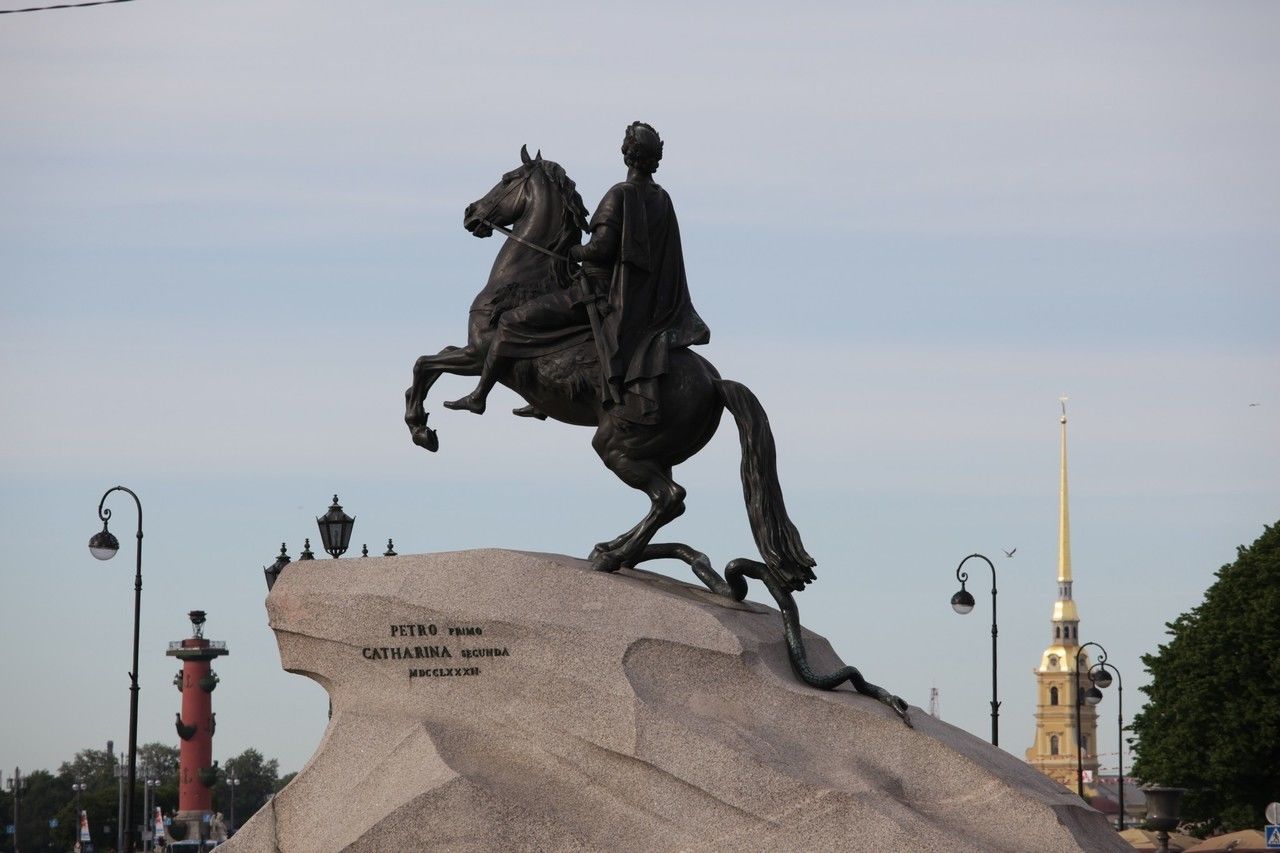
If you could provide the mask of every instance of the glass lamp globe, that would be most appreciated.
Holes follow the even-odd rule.
[[[1084,699],[1087,704],[1092,706],[1099,704],[1103,697],[1102,691],[1095,687],[1091,687],[1085,691]]]
[[[951,599],[951,605],[954,611],[960,614],[966,614],[972,611],[975,605],[975,600],[971,593],[962,587],[959,591],[954,594]]]
[[[1096,687],[1104,689],[1110,686],[1113,680],[1111,675],[1108,670],[1103,667],[1092,672],[1090,677]]]
[[[93,557],[99,560],[108,560],[115,556],[120,547],[117,538],[104,525],[104,529],[93,536],[89,541],[89,549]]]

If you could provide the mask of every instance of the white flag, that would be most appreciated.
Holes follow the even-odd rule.
[[[154,808],[154,838],[157,839],[163,838],[165,833],[162,809],[158,806]]]
[[[82,810],[79,819],[79,839],[83,842],[87,842],[91,840],[87,812]]]
[[[1082,776],[1083,782],[1092,784],[1094,780],[1093,775],[1094,777],[1093,771],[1089,770],[1082,770]]]

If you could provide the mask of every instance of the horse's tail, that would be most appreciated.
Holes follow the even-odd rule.
[[[790,591],[799,591],[816,578],[811,568],[817,563],[805,550],[798,532],[788,516],[776,468],[776,447],[767,415],[756,396],[742,384],[727,380],[717,380],[716,385],[726,407],[733,415],[738,427],[742,451],[741,475],[746,506],[753,535],[767,569],[781,588]]]

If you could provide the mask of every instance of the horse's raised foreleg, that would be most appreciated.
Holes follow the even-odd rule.
[[[425,398],[440,375],[447,373],[461,375],[478,375],[483,365],[483,355],[472,344],[465,347],[448,346],[435,356],[421,356],[415,363],[413,369],[413,383],[405,392],[406,403],[405,420],[415,444],[434,452],[439,447],[435,431],[427,426],[428,414],[425,409]]]

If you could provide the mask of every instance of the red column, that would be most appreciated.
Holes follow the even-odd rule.
[[[211,658],[201,657],[186,657],[183,663],[183,679],[181,720],[184,726],[195,728],[192,737],[180,741],[179,806],[180,811],[211,811],[212,791],[198,778],[198,769],[212,767],[212,693],[201,686],[211,684]],[[209,641],[202,639],[188,639],[183,641],[184,648],[194,649],[207,647]]]
[[[181,691],[181,712],[174,716],[179,740],[179,808],[169,832],[175,839],[198,839],[206,837],[210,828],[205,822],[212,810],[213,788],[217,781],[213,760],[212,741],[215,728],[215,718],[212,708],[212,694],[218,683],[218,678],[211,666],[213,659],[229,653],[224,642],[204,639],[203,628],[206,614],[202,611],[192,611],[193,636],[183,640],[171,642],[167,654],[182,661],[182,668],[175,678],[175,683]]]

